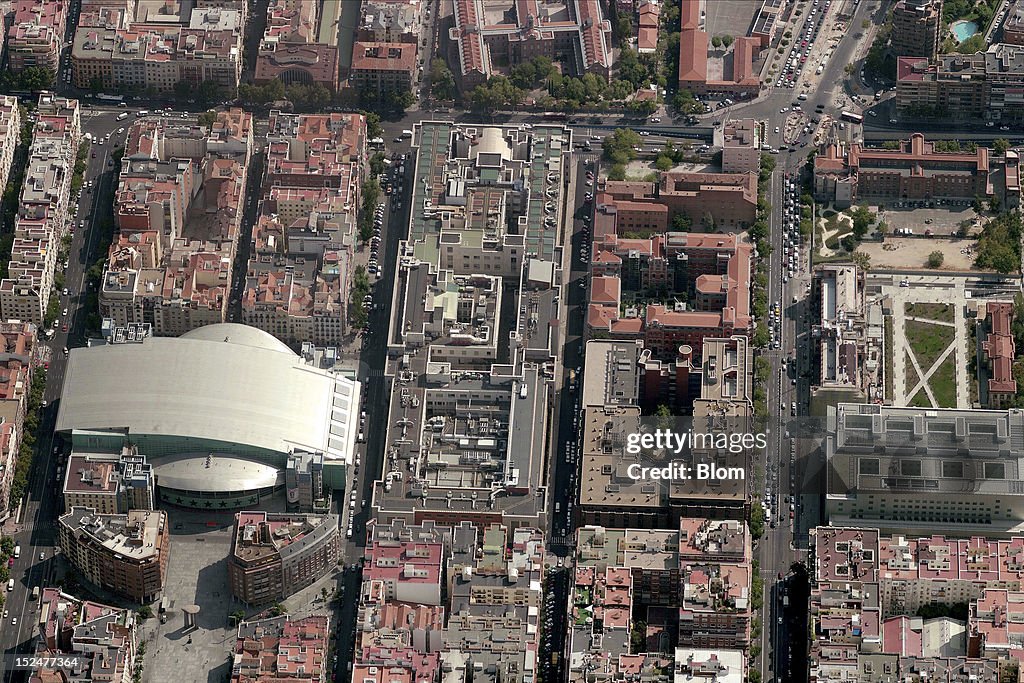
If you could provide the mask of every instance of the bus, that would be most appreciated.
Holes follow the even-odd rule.
[[[849,111],[842,111],[840,118],[843,120],[859,124],[863,123],[863,116]]]
[[[548,112],[543,114],[543,119],[550,121],[566,121],[569,119],[565,113]]]
[[[120,95],[110,95],[101,93],[96,95],[96,99],[105,102],[115,103],[119,103],[123,101],[124,97]]]

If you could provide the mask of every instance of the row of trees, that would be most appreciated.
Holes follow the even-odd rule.
[[[1002,273],[1010,273],[1015,272],[1019,269],[1021,262],[1021,251],[1020,242],[1022,230],[1021,216],[1016,212],[1004,212],[994,217],[987,222],[977,243],[977,253],[975,265],[980,268],[990,268]]]
[[[304,109],[313,110],[322,109],[332,102],[332,93],[324,86],[317,84],[295,84],[285,85],[279,78],[262,85],[241,84],[238,89],[238,98],[243,104],[254,105],[264,105],[281,100],[288,100],[298,109]]]

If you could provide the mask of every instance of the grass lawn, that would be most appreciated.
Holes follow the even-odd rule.
[[[941,322],[946,322],[950,323],[954,322],[955,312],[952,304],[929,303],[907,303],[905,306],[905,313],[909,316],[924,318]]]
[[[923,388],[917,392],[907,404],[911,407],[917,407],[928,408],[932,407],[924,388]]]
[[[939,408],[956,408],[955,354],[951,354],[939,365],[931,376],[928,382]]]
[[[912,363],[909,354],[905,354],[905,392],[913,391],[919,382],[920,378]]]
[[[954,328],[915,321],[905,321],[905,336],[913,352],[922,371],[927,372],[938,358],[954,339]]]

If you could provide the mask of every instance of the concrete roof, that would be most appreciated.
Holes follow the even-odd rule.
[[[218,324],[197,329],[179,338],[148,337],[141,343],[117,344],[71,350],[57,420],[56,431],[128,428],[130,433],[141,435],[182,436],[248,446],[284,454],[293,449],[324,451],[326,460],[350,460],[360,387],[351,380],[305,364],[304,360],[270,335],[244,325]]]

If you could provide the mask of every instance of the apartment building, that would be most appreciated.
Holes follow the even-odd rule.
[[[899,0],[893,9],[892,14],[891,51],[895,57],[916,57],[933,60],[939,52],[942,21],[942,0]]]
[[[381,98],[392,92],[404,92],[411,91],[418,67],[417,54],[417,43],[393,43],[358,41],[354,45],[349,78],[351,83],[364,98],[371,95]]]
[[[379,597],[387,601],[425,605],[442,605],[443,580],[448,542],[443,538],[427,533],[428,540],[420,540],[415,537],[407,537],[402,531],[405,525],[397,524],[391,534],[383,533],[369,539],[364,555],[363,582],[379,586]]]
[[[6,43],[9,69],[16,73],[31,67],[41,68],[56,74],[60,61],[66,28],[68,5],[61,2],[52,2],[48,0],[16,0],[13,4],[13,20],[7,31]]]
[[[1024,3],[1020,0],[1016,0],[1008,6],[1005,19],[1003,25],[1002,41],[1007,44],[1018,46],[1024,46]]]
[[[11,504],[10,496],[12,483],[24,433],[23,428],[31,385],[36,329],[33,324],[14,321],[0,322],[0,351],[2,355],[0,362],[0,517],[6,518]]]
[[[728,120],[722,128],[723,139],[722,150],[722,172],[728,174],[759,173],[760,168],[761,140],[761,124],[753,119]]]
[[[367,524],[367,548],[374,548],[374,559],[401,553],[414,559],[413,567],[429,573],[437,582],[437,586],[429,586],[425,582],[411,583],[388,566],[376,568],[377,562],[366,562],[364,573],[368,568],[377,578],[367,580],[365,572],[357,612],[353,677],[359,680],[368,679],[385,683],[384,672],[417,683],[430,683],[441,672],[441,659],[445,644],[445,618],[448,603],[439,599],[445,589],[443,583],[444,572],[451,558],[452,529],[428,522],[413,525],[397,520],[389,524],[380,524],[372,519]],[[399,592],[410,597],[423,597],[430,602],[398,602],[395,598]],[[411,571],[407,579],[415,581]]]
[[[0,182],[2,187],[6,187],[9,177],[14,158],[14,154],[20,141],[22,124],[18,100],[15,96],[3,95],[0,99]]]
[[[238,108],[219,113],[211,131],[199,126],[178,124],[169,119],[139,120],[130,127],[115,196],[114,215],[117,232],[110,248],[99,297],[101,315],[119,326],[148,322],[157,336],[178,336],[198,327],[224,322],[240,228],[249,156],[252,145],[252,116]]]
[[[58,539],[64,556],[71,565],[94,585],[140,603],[149,603],[159,598],[163,590],[169,556],[169,532],[166,513],[162,511],[133,510],[125,514],[101,514],[90,508],[75,507],[58,519]]]
[[[696,358],[701,356],[704,338],[748,334],[751,326],[750,307],[750,287],[752,246],[736,234],[661,233],[648,238],[626,238],[617,236],[617,229],[595,218],[594,256],[591,260],[590,302],[587,309],[586,330],[589,337],[603,336],[619,339],[641,339],[654,357],[666,361],[675,359],[681,346],[690,346]],[[661,302],[635,302],[639,293],[653,290],[666,292]],[[677,300],[678,295],[686,298],[685,304]]]
[[[749,643],[753,609],[748,599],[752,578],[750,537],[744,522],[683,518],[676,529],[618,529],[587,525],[577,531],[575,570],[570,591],[570,629],[566,655],[570,681],[613,680],[642,666],[646,681],[672,681],[672,674],[719,676],[713,680],[729,680],[742,670],[743,651]],[[670,632],[679,633],[675,656],[658,653],[659,647],[646,650]],[[646,633],[634,633],[639,625],[646,625]],[[601,621],[586,618],[591,614],[604,616]]]
[[[324,683],[331,669],[329,620],[328,616],[310,616],[295,620],[287,614],[277,617],[243,622],[239,624],[232,656],[230,683],[256,683],[264,681],[300,680]]]
[[[319,4],[298,0],[272,0],[268,3],[266,29],[259,45],[254,80],[258,85],[278,78],[318,84],[332,91],[338,90],[338,49],[336,45],[318,42],[320,19],[318,15]]]
[[[450,609],[444,633],[445,647],[441,656],[444,664],[454,664],[456,676],[465,677],[471,672],[489,682],[536,680],[539,673],[540,638],[543,597],[545,545],[541,530],[525,527],[514,529],[498,524],[493,524],[481,531],[476,526],[460,525],[452,530],[452,556],[447,569]]]
[[[629,181],[602,181],[596,193],[595,207],[599,213],[610,213],[614,215],[614,227],[617,232],[644,230],[644,220],[654,221],[649,229],[655,230],[662,220],[666,226],[671,225],[677,216],[683,215],[694,225],[700,225],[709,231],[726,232],[738,232],[746,229],[756,220],[757,200],[757,174],[756,170],[736,173],[702,173],[676,172],[662,173],[656,183]],[[744,146],[736,142],[739,157],[731,156],[731,163],[743,164]]]
[[[398,267],[386,341],[390,359],[384,373],[393,384],[386,441],[397,473],[382,472],[374,487],[373,506],[379,522],[431,520],[448,526],[470,521],[482,531],[495,522],[510,527],[543,528],[551,502],[543,476],[551,393],[558,350],[561,291],[561,193],[571,147],[571,131],[561,126],[481,127],[429,120],[414,129],[413,142],[417,157],[408,238],[400,242]]]
[[[26,164],[25,177],[19,196],[19,205],[14,228],[14,240],[7,278],[0,282],[0,319],[27,321],[42,327],[51,290],[58,245],[68,225],[71,180],[81,134],[79,101],[60,97],[48,92],[42,92],[39,97],[36,122]]]
[[[106,89],[137,91],[150,90],[161,93],[174,92],[179,81],[197,87],[202,83],[217,83],[227,96],[237,91],[242,65],[243,13],[242,4],[231,8],[199,6],[169,22],[166,16],[160,22],[147,21],[140,11],[138,20],[132,13],[109,10],[83,13],[71,47],[72,83],[79,88],[90,88],[97,84]]]
[[[249,605],[260,605],[279,601],[311,584],[334,568],[339,556],[341,543],[337,515],[282,514],[263,512],[236,512],[231,554],[228,561],[228,576],[233,596]]]
[[[649,414],[662,404],[681,409],[684,396],[693,404],[693,420],[681,429],[692,427],[697,431],[710,431],[707,420],[743,433],[752,412],[752,353],[745,337],[704,340],[704,364],[693,363],[692,355],[673,364],[655,360],[639,341],[590,340],[586,346],[579,429],[581,433],[578,519],[586,524],[653,529],[677,526],[681,517],[696,516],[744,520],[748,507],[749,490],[743,481],[708,483],[695,481],[677,481],[664,485],[630,476],[630,467],[650,465],[649,456],[625,452],[626,435],[639,431],[642,419],[639,404],[642,395]],[[674,459],[692,467],[706,461],[710,454],[695,448],[691,454]],[[714,453],[719,465],[730,459],[729,466],[746,467],[745,456]]]
[[[607,79],[612,75],[611,22],[604,16],[600,0],[563,0],[543,3],[538,0],[509,0],[499,6],[490,6],[482,0],[453,0],[453,24],[448,33],[451,55],[447,63],[458,66],[453,69],[461,88],[468,91],[498,73],[500,63],[512,66],[541,55],[554,59],[564,55],[572,74],[579,76],[590,72]]]
[[[892,202],[903,201],[926,201],[940,199],[968,199],[991,196],[993,189],[990,173],[990,154],[988,148],[979,146],[974,152],[938,152],[923,134],[916,133],[908,140],[900,141],[900,149],[867,148],[857,143],[847,146],[828,144],[815,159],[814,173],[815,195],[820,200],[834,201],[844,207],[861,200]]]
[[[286,499],[288,503],[289,511],[302,512],[327,513],[331,496],[325,491],[323,479],[324,457],[322,452],[296,451],[289,455],[285,468],[286,484]]]
[[[528,526],[514,529],[496,523],[482,528],[468,520],[449,528],[427,521],[416,525],[398,519],[385,523],[372,519],[367,525],[367,554],[356,622],[357,627],[353,677],[383,683],[392,678],[417,683],[429,683],[442,674],[461,679],[470,674],[486,683],[535,680],[538,673],[539,638],[545,551],[542,532]]]
[[[267,164],[263,182],[264,192],[252,238],[246,285],[242,297],[242,321],[294,345],[308,340],[318,344],[339,344],[347,330],[347,303],[352,274],[352,261],[356,240],[356,220],[360,205],[359,193],[366,154],[366,120],[361,114],[292,115],[272,110],[268,137]]]
[[[1007,43],[991,44],[986,52],[968,55],[952,54],[939,55],[933,64],[921,57],[903,57],[898,59],[896,102],[898,110],[909,115],[921,115],[957,119],[981,119],[996,122],[1017,122],[1023,117],[1021,106],[1024,101],[1022,86],[1024,82],[1024,49],[1019,45]]]
[[[940,535],[918,539],[881,535],[876,529],[826,526],[812,530],[811,622],[810,681],[849,680],[867,681],[902,680],[1000,681],[1000,659],[1019,650],[1022,632],[1006,618],[1019,611],[1019,586],[1024,573],[1024,540],[1020,537],[999,541],[978,537],[952,540]],[[914,615],[923,605],[950,605],[966,602],[970,608],[967,622],[948,617],[924,619]]]
[[[63,657],[76,657],[80,663],[81,670],[92,673],[86,680],[99,681],[123,681],[132,679],[138,644],[136,610],[117,608],[77,598],[54,587],[42,587],[39,611],[39,623],[34,646],[34,655],[41,665],[33,670],[32,678],[38,680],[59,680],[67,676],[67,668],[58,666],[67,660]]]
[[[1017,437],[1024,433],[1024,413],[1016,409],[1000,410],[917,409],[881,406],[876,404],[841,404],[829,411],[825,456],[829,465],[825,513],[831,524],[844,525],[869,524],[889,532],[914,533],[956,529],[961,534],[1012,535],[1024,529],[1024,498],[1020,484],[1024,459]]]
[[[153,510],[155,497],[155,481],[152,469],[144,455],[140,455],[136,448],[124,448],[120,454],[114,455],[73,452],[68,458],[63,483],[64,508],[68,510],[78,507],[88,508],[102,515],[124,514],[132,510]]]

